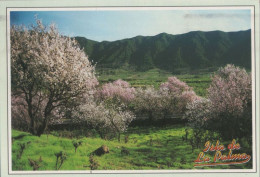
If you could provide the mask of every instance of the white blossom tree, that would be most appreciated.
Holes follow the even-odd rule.
[[[12,96],[25,100],[19,103],[23,103],[24,111],[24,115],[28,115],[30,122],[30,131],[32,134],[40,136],[45,130],[50,122],[65,115],[67,109],[72,108],[79,104],[78,98],[92,94],[94,88],[98,83],[98,82],[95,76],[95,70],[89,61],[83,50],[80,49],[77,43],[74,39],[60,35],[55,25],[45,26],[40,20],[36,19],[37,25],[29,27],[21,26],[12,26],[10,31],[11,33],[11,70]],[[17,102],[13,101],[12,106],[13,110],[17,109]]]
[[[129,125],[135,117],[135,115],[130,111],[125,109],[126,106],[121,104],[114,104],[112,99],[108,99],[101,101],[97,102],[93,100],[95,99],[90,99],[83,104],[78,107],[78,109],[73,112],[74,120],[78,121],[79,122],[84,122],[88,125],[95,129],[99,134],[101,138],[105,138],[106,134],[108,133],[112,133],[117,134],[118,138],[118,141],[120,141],[120,137],[121,133],[126,131]]]
[[[186,108],[187,110],[185,113],[184,118],[186,118],[191,126],[192,127],[196,129],[207,128],[207,124],[210,119],[212,119],[213,114],[214,116],[212,104],[210,100],[205,98],[200,98],[188,103]]]
[[[135,98],[133,101],[134,107],[136,114],[147,115],[150,120],[158,119],[159,115],[160,116],[159,112],[163,106],[162,104],[161,106],[162,101],[161,100],[161,95],[160,95],[158,90],[151,86],[150,86],[146,88],[139,88],[137,89],[135,94]]]

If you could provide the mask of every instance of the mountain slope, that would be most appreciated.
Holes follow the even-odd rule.
[[[158,68],[169,71],[174,72],[184,68],[193,70],[210,67],[218,67],[230,63],[247,68],[251,68],[251,30],[246,31],[232,32],[226,32],[216,31],[206,32],[196,31],[178,35],[174,35],[163,33],[153,36],[137,36],[129,39],[125,39],[111,42],[106,41],[100,42],[93,41],[82,37],[76,37],[76,39],[84,49],[89,58],[95,62],[99,68],[119,68],[124,66],[141,71],[144,71],[153,68]]]

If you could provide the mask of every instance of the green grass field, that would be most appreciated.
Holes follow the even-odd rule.
[[[99,80],[101,84],[113,81],[119,79],[119,78],[128,82],[134,87],[143,87],[148,85],[152,85],[156,88],[157,88],[161,85],[160,84],[167,81],[168,77],[173,76],[175,76],[182,81],[186,82],[189,86],[193,87],[194,91],[200,96],[206,97],[207,93],[207,89],[209,86],[211,82],[211,78],[212,72],[207,72],[203,71],[199,72],[196,72],[196,74],[180,74],[176,75],[169,72],[158,69],[152,69],[145,72],[138,72],[120,69],[114,69],[112,70],[97,70],[97,74],[99,75],[98,80]]]
[[[90,170],[89,156],[91,153],[102,145],[108,145],[110,152],[101,156],[94,156],[94,159],[99,163],[97,170],[141,170],[150,169],[154,170],[163,169],[215,169],[246,168],[252,168],[251,163],[244,164],[240,165],[207,167],[194,167],[194,161],[203,148],[203,144],[193,152],[190,144],[182,139],[185,134],[185,125],[173,125],[164,128],[158,127],[138,127],[130,128],[126,135],[129,135],[129,140],[126,144],[124,141],[124,134],[121,138],[121,142],[118,142],[117,139],[107,140],[101,139],[96,136],[86,137],[82,137],[79,139],[83,142],[82,146],[79,146],[76,153],[72,142],[76,140],[68,138],[55,136],[55,132],[47,136],[46,134],[39,137],[33,136],[27,133],[14,130],[12,132],[12,136],[14,139],[12,146],[12,170],[31,170],[33,169],[29,164],[28,158],[35,160],[39,159],[41,157],[42,161],[38,170],[55,170],[56,157],[54,154],[61,151],[66,152],[67,158],[59,170]],[[20,159],[18,158],[21,144],[25,142],[26,146]],[[130,154],[122,154],[121,151],[124,148],[128,150]],[[247,151],[247,148],[243,147],[243,151]],[[228,142],[222,142],[227,146]],[[214,156],[213,151],[209,155]]]

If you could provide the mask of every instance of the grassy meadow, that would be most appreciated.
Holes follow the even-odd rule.
[[[40,166],[38,170],[55,170],[56,158],[54,154],[62,151],[67,154],[67,158],[59,170],[90,170],[90,154],[102,145],[107,145],[109,148],[109,153],[99,156],[95,156],[93,157],[97,164],[97,170],[140,170],[151,169],[155,170],[162,169],[212,169],[251,168],[251,163],[239,165],[235,165],[208,167],[194,167],[194,161],[203,148],[203,143],[200,148],[195,148],[193,152],[190,143],[182,139],[185,134],[185,129],[188,128],[181,124],[164,127],[131,127],[125,135],[121,136],[121,141],[119,142],[115,139],[109,140],[105,140],[93,135],[91,136],[65,137],[57,136],[57,132],[52,132],[48,135],[45,134],[40,137],[34,136],[27,133],[14,130],[12,132],[13,142],[12,147],[12,168],[14,171],[19,170],[31,170],[33,169],[29,164],[28,158],[36,160],[41,158]],[[77,152],[76,153],[72,141],[82,141],[82,145],[78,147]],[[20,144],[22,143],[26,144],[25,148],[20,158],[18,158],[20,151]],[[123,140],[126,134],[129,138],[127,143]],[[248,147],[243,147],[242,152],[249,151]],[[121,149],[126,149],[129,153],[123,153]],[[231,142],[221,142],[226,146]],[[210,156],[213,158],[214,152],[209,152]]]

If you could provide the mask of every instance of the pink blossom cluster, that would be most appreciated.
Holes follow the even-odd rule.
[[[117,80],[112,83],[108,83],[103,85],[102,88],[99,93],[102,98],[113,98],[115,97],[125,102],[128,102],[134,99],[135,97],[135,89],[134,87],[130,87],[129,83],[120,79],[118,80]]]
[[[208,128],[213,129],[217,131],[222,135],[226,137],[241,137],[246,136],[250,137],[252,128],[252,87],[251,78],[250,74],[245,70],[230,64],[225,67],[219,69],[212,78],[212,82],[208,90],[208,98],[203,98],[197,99],[187,104],[187,110],[185,116],[191,124],[193,126],[199,128]]]
[[[175,77],[169,77],[168,82],[161,84],[160,88],[158,90],[153,87],[141,88],[137,89],[136,95],[133,103],[135,108],[136,112],[141,113],[148,114],[149,118],[153,118],[157,117],[157,119],[163,118],[167,116],[167,115],[176,114],[182,114],[185,112],[187,103],[191,102],[199,98],[192,89],[191,87],[190,87],[185,83],[181,81]]]
[[[184,82],[180,81],[177,77],[173,76],[174,77],[169,77],[167,82],[161,84],[160,89],[166,89],[171,93],[178,95],[181,95],[183,91],[188,91],[193,90]]]
[[[221,113],[221,112],[225,112],[230,114],[237,115],[241,114],[249,104],[251,104],[252,97],[252,93],[251,76],[244,69],[240,69],[240,68],[230,64],[223,68],[220,68],[219,70],[212,79],[212,84],[211,84],[209,89],[208,90],[209,94],[208,96],[212,103],[215,110]]]
[[[161,95],[167,96],[171,104],[172,109],[174,109],[174,112],[183,113],[185,112],[187,103],[191,102],[199,98],[196,94],[191,87],[189,87],[186,83],[181,81],[176,77],[169,77],[167,82],[161,84],[160,89]]]

